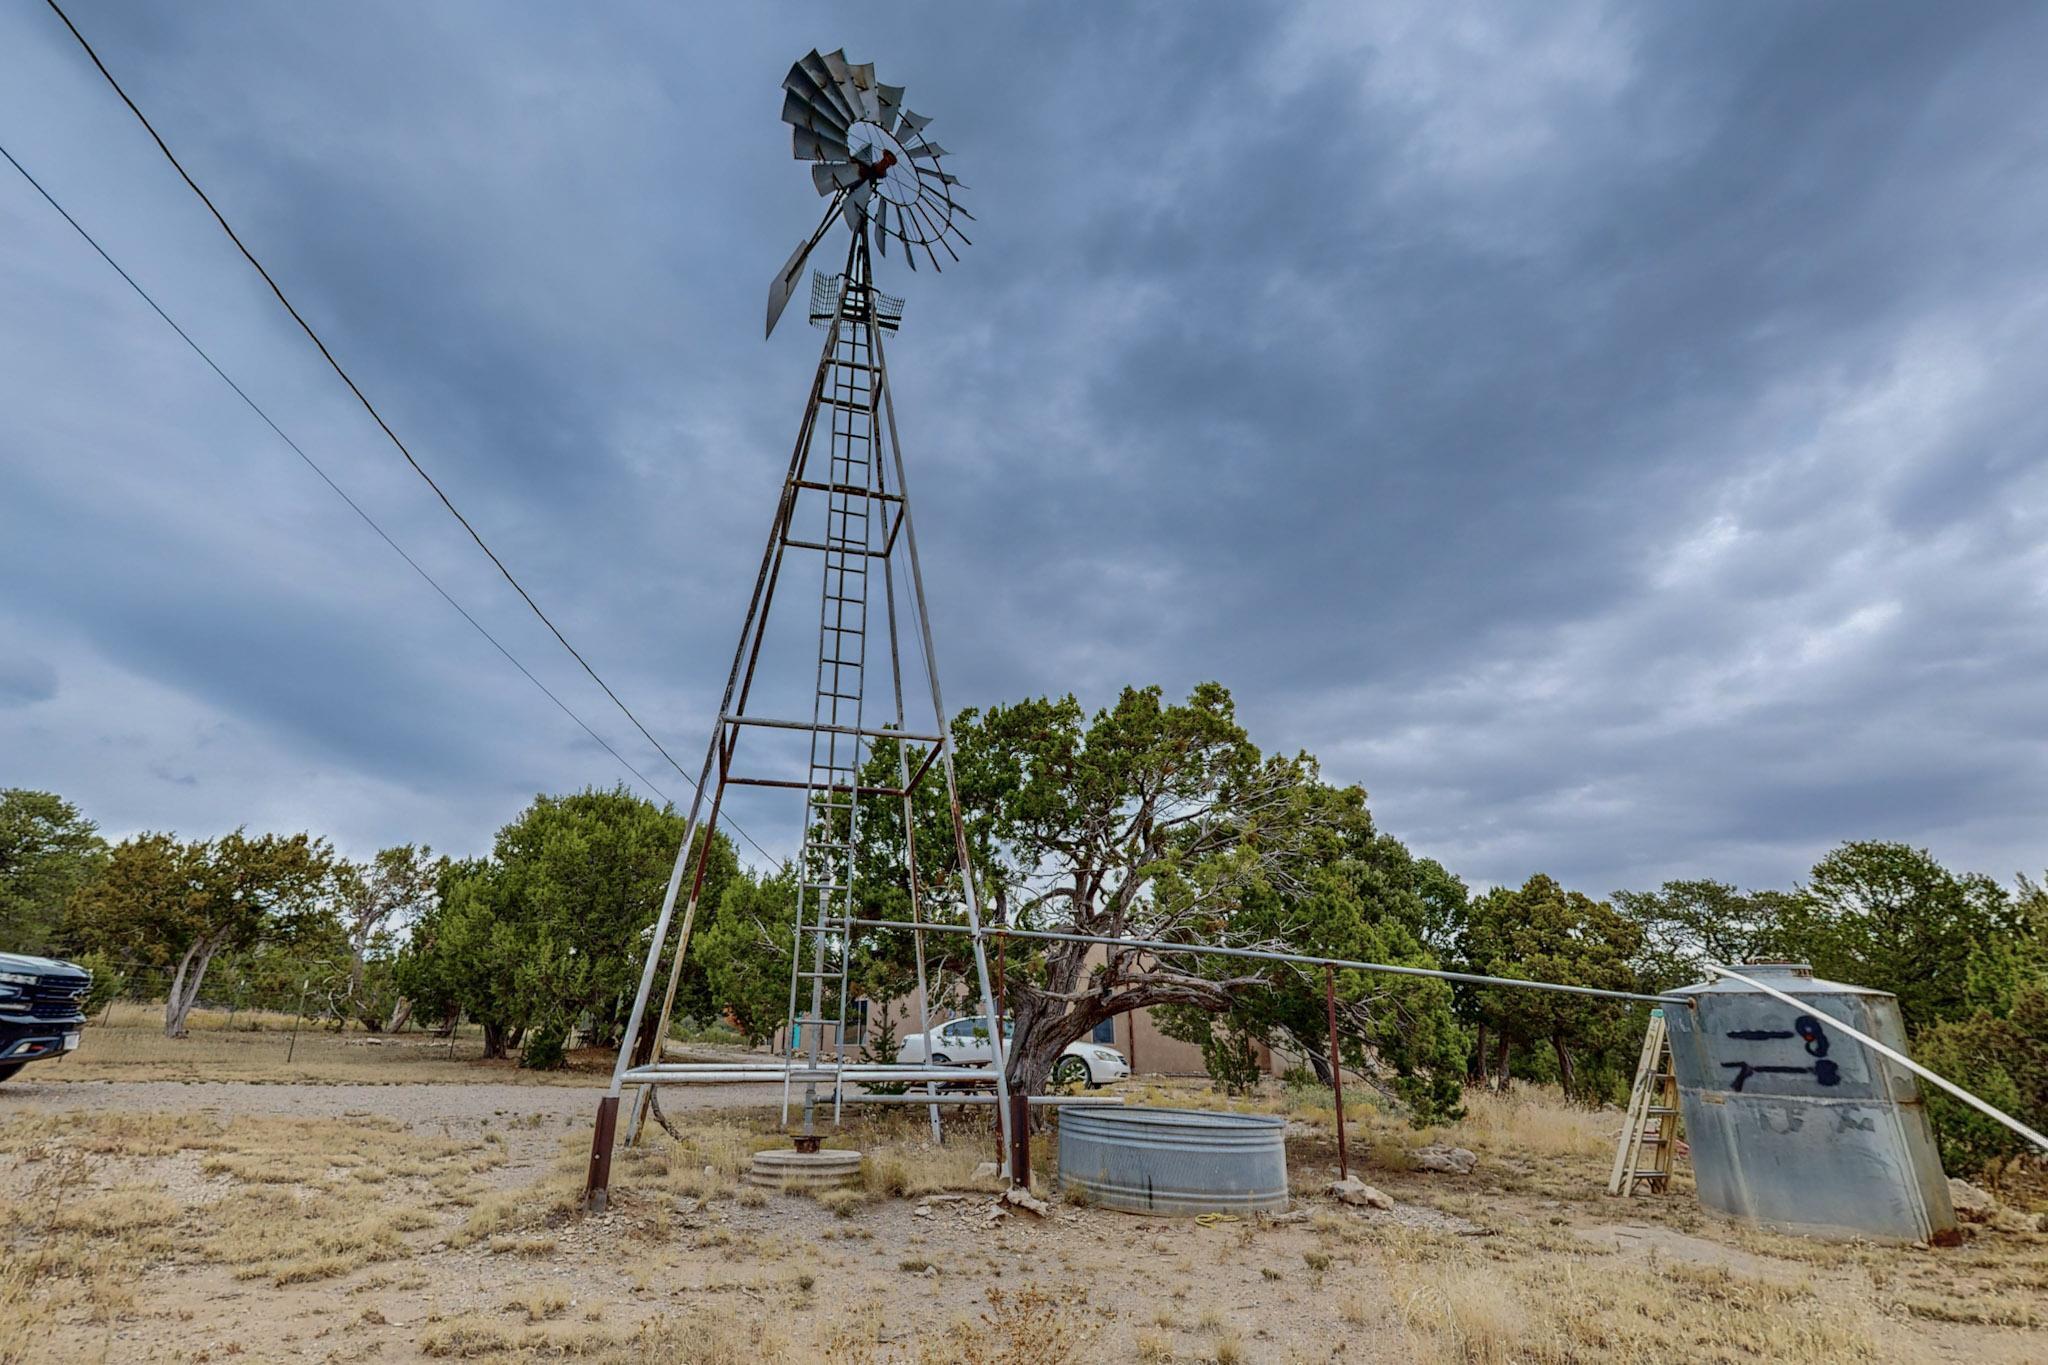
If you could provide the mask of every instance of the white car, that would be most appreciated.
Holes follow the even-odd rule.
[[[985,1065],[993,1059],[987,1015],[957,1019],[932,1029],[928,1034],[911,1034],[900,1043],[896,1059],[900,1064],[922,1064],[928,1060],[939,1065]],[[1083,1083],[1095,1088],[1130,1076],[1130,1066],[1119,1050],[1103,1044],[1085,1040],[1068,1045],[1054,1064],[1050,1079],[1059,1084]],[[1005,1041],[1013,1035],[1013,1021],[1004,1021]]]

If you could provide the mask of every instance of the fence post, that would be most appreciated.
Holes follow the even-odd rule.
[[[1013,1091],[1010,1095],[1010,1181],[1013,1186],[1029,1190],[1031,1183],[1030,1144],[1030,1118],[1028,1093]]]
[[[290,1037],[287,1059],[288,1064],[292,1061],[295,1050],[296,1041],[303,1012],[304,1001],[310,984],[309,978],[302,981],[302,989],[295,1015],[294,1024]]]
[[[1326,1003],[1328,1015],[1328,1055],[1332,1081],[1336,1114],[1336,1131],[1341,1180],[1348,1180],[1348,1148],[1346,1139],[1344,1106],[1341,1075],[1341,1052],[1337,1020],[1334,966],[1327,966],[1326,971]]]

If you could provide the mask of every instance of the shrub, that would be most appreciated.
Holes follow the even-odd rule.
[[[1986,1010],[1927,1030],[1916,1043],[1917,1061],[1988,1103],[2037,1128],[2048,1123],[2048,986],[2037,984],[2020,989],[2009,1017],[1999,1017]],[[2031,1151],[2031,1144],[2001,1124],[1934,1087],[1923,1087],[1945,1167],[1952,1173],[1983,1178],[1995,1184],[2006,1162]]]

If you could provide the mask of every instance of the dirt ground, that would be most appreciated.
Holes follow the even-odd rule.
[[[2048,1359],[2048,1236],[2014,1213],[1950,1251],[1807,1242],[1738,1227],[1700,1212],[1684,1179],[1671,1197],[1616,1201],[1601,1193],[1618,1117],[1476,1096],[1468,1121],[1438,1133],[1415,1133],[1364,1104],[1352,1109],[1354,1159],[1395,1210],[1353,1210],[1321,1194],[1335,1166],[1328,1101],[1277,1090],[1260,1104],[1289,1114],[1294,1210],[1282,1220],[1159,1221],[1071,1204],[995,1216],[972,1167],[994,1153],[984,1117],[953,1117],[946,1146],[932,1147],[919,1112],[895,1109],[852,1123],[838,1142],[870,1152],[865,1188],[817,1198],[762,1193],[735,1180],[752,1151],[779,1145],[771,1087],[671,1090],[664,1108],[678,1137],[658,1130],[617,1163],[612,1211],[588,1218],[574,1210],[597,1092],[589,1075],[537,1086],[476,1065],[467,1080],[404,1084],[96,1079],[84,1068],[0,1085],[0,1362],[537,1360],[1284,1361],[1874,1360],[2012,1362]],[[1435,1138],[1471,1148],[1481,1160],[1466,1176],[1413,1170],[1414,1147]],[[1130,1101],[1219,1102],[1187,1085],[1137,1086]]]

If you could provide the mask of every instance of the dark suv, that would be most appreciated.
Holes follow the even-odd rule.
[[[12,1076],[30,1061],[59,1057],[78,1046],[85,1019],[83,1008],[92,982],[90,973],[72,963],[44,958],[0,952],[0,1082]]]

